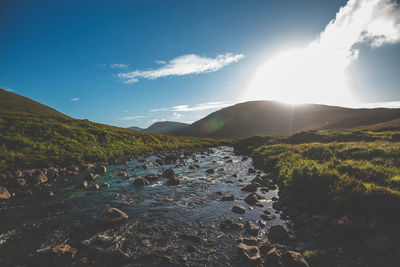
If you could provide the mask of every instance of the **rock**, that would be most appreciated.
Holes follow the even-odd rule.
[[[149,168],[148,164],[144,164],[140,166],[142,167],[140,168],[144,169],[148,169]]]
[[[26,184],[26,180],[23,178],[17,178],[16,180],[16,184],[21,187],[25,186]]]
[[[11,196],[7,189],[3,187],[0,187],[0,199],[7,200],[5,199],[10,199]]]
[[[244,214],[246,212],[246,208],[244,206],[238,205],[236,205],[232,207],[232,212],[239,214]]]
[[[282,264],[282,267],[309,267],[308,263],[306,261],[302,255],[300,253],[292,251],[287,251],[281,255],[280,260]]]
[[[140,178],[136,178],[133,182],[133,185],[137,187],[149,185],[149,181],[147,179],[139,177]]]
[[[97,167],[96,165],[95,172],[98,174],[103,174],[107,172],[107,169],[105,165],[98,165]]]
[[[173,186],[181,184],[181,181],[177,178],[174,176],[170,177],[169,177],[167,181],[167,183],[169,186]]]
[[[107,182],[103,182],[105,183],[102,183],[101,187],[107,188],[105,187],[110,187],[110,186]]]
[[[239,177],[239,174],[238,173],[234,173],[233,175],[232,173],[232,177],[236,177],[235,178]]]
[[[230,194],[226,194],[222,196],[221,201],[233,201],[234,199],[234,195]]]
[[[87,189],[88,185],[87,181],[83,181],[80,185],[81,188],[83,189]]]
[[[245,225],[245,229],[250,235],[257,236],[259,232],[260,228],[257,225],[250,221],[247,221]]]
[[[23,176],[23,172],[20,170],[15,170],[13,173],[13,177],[16,178],[24,177]]]
[[[157,180],[160,176],[156,174],[149,174],[144,177],[144,178],[149,181],[153,181]]]
[[[168,178],[173,177],[175,175],[173,170],[172,169],[168,169],[163,172],[163,177]]]
[[[256,172],[253,168],[249,168],[248,170],[248,174],[252,174]]]
[[[268,237],[272,240],[276,242],[286,242],[289,240],[289,236],[287,232],[283,226],[279,225],[274,225],[269,228]]]
[[[47,169],[47,176],[54,179],[58,177],[59,175],[59,170],[57,168],[51,167]]]
[[[248,159],[248,157],[244,156],[243,155],[242,161],[247,161]]]
[[[40,171],[36,173],[33,178],[36,183],[38,184],[42,183],[47,182],[47,177],[43,171]]]
[[[52,248],[52,252],[56,254],[58,256],[67,256],[73,258],[74,258],[77,253],[78,250],[69,246],[68,244],[61,244],[54,247]]]
[[[220,223],[220,229],[224,231],[227,230],[239,230],[243,228],[243,224],[235,222],[229,219],[226,219]]]
[[[239,241],[239,243],[243,243],[247,245],[253,246],[257,246],[258,244],[257,240],[252,238],[241,238]]]
[[[94,184],[90,186],[90,190],[97,190],[101,187],[97,184]]]
[[[264,255],[265,254],[269,251],[275,247],[271,244],[271,243],[267,237],[263,237],[265,238],[262,238],[262,242],[259,246],[260,253]]]
[[[281,254],[279,250],[275,248],[273,248],[267,252],[265,259],[264,266],[268,266],[275,267],[281,266],[280,263],[280,258]]]
[[[214,174],[215,172],[215,170],[213,169],[208,169],[207,168],[206,173],[210,174]]]
[[[250,194],[246,197],[244,201],[248,204],[250,205],[263,206],[261,205],[263,204],[258,201],[262,199],[261,195],[260,197],[257,193],[252,193]]]
[[[109,208],[103,215],[101,219],[103,223],[105,223],[110,224],[123,222],[127,220],[128,219],[128,215],[116,208]]]
[[[264,227],[262,228],[266,227],[266,222],[263,220],[257,220],[257,223],[261,226],[259,227]]]
[[[43,200],[51,200],[55,198],[55,196],[54,192],[50,191],[42,191],[44,192],[40,192],[39,197]]]
[[[124,177],[128,177],[127,176],[126,172],[122,171],[118,173],[118,176]]]
[[[257,185],[252,183],[253,184],[248,184],[240,190],[243,190],[241,191],[251,192],[255,192],[257,189]]]
[[[93,173],[89,173],[85,178],[86,181],[90,182],[95,180],[98,176],[99,175],[94,175]]]
[[[257,247],[258,246],[250,246],[243,243],[239,243],[241,244],[238,244],[237,248],[239,256],[240,256],[247,261],[249,261],[253,263],[257,263],[261,261],[259,250]]]
[[[277,217],[275,215],[271,215],[261,214],[261,216],[260,217],[265,220],[269,221],[272,220],[273,220]]]

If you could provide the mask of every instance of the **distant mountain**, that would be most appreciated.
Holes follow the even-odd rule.
[[[284,135],[289,135],[300,131],[313,130],[334,130],[349,129],[364,126],[387,122],[396,119],[400,119],[400,109],[389,109],[385,108],[367,109],[356,109],[333,106],[312,104],[296,105],[291,105],[270,101],[251,101],[230,106],[213,113],[183,129],[175,131],[171,134],[177,135],[203,137],[233,138],[260,135],[269,135],[273,136]]]
[[[174,132],[182,130],[187,127],[189,126],[189,124],[177,122],[169,121],[164,121],[160,122],[157,122],[145,129],[138,127],[133,126],[128,128],[129,129],[144,132],[151,133],[166,134],[170,134]]]

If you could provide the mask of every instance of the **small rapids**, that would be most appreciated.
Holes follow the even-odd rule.
[[[208,152],[195,154],[187,159],[187,164],[182,166],[168,165],[155,166],[154,162],[159,158],[153,156],[146,158],[148,169],[139,168],[144,162],[134,161],[124,164],[107,166],[108,171],[94,181],[99,184],[108,183],[110,187],[101,187],[96,191],[78,189],[75,185],[82,181],[85,173],[70,178],[75,182],[62,188],[48,186],[55,194],[55,198],[47,201],[35,199],[1,203],[0,210],[1,221],[0,230],[0,265],[34,265],[32,259],[58,245],[66,243],[82,252],[83,257],[79,261],[82,265],[97,266],[107,265],[103,259],[113,259],[114,267],[131,262],[134,266],[161,265],[164,260],[174,265],[206,266],[241,266],[237,256],[237,238],[249,236],[244,229],[224,232],[220,228],[220,223],[228,218],[243,224],[248,221],[256,223],[266,209],[274,215],[259,232],[258,238],[266,237],[266,228],[272,225],[285,225],[286,221],[280,218],[280,214],[272,208],[272,198],[278,198],[278,190],[261,191],[259,187],[256,192],[265,199],[261,200],[264,207],[250,206],[243,201],[249,193],[241,190],[242,186],[251,182],[257,174],[266,175],[260,171],[251,174],[247,171],[252,167],[252,160],[235,155],[232,147],[217,147]],[[99,228],[96,222],[109,207],[116,207],[130,216],[127,222],[108,228]],[[143,177],[148,174],[161,174],[167,168],[172,168],[181,184],[177,186],[167,186],[165,178],[161,177],[147,186],[135,187],[132,181],[138,177]],[[243,205],[246,209],[245,214],[237,214],[231,211],[234,205]],[[231,194],[235,196],[234,201],[220,201],[223,194]],[[121,170],[126,170],[127,177],[118,176]],[[213,174],[208,174],[207,169],[216,170]],[[188,168],[195,164],[201,168]]]

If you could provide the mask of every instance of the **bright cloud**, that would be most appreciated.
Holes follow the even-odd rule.
[[[120,118],[117,120],[122,121],[132,120],[136,120],[146,117],[144,116],[128,116]]]
[[[225,107],[226,107],[232,104],[232,102],[228,101],[221,101],[217,102],[211,102],[201,103],[193,106],[185,105],[180,105],[174,106],[170,108],[163,108],[153,109],[149,111],[151,112],[166,111],[181,112],[202,111],[206,110],[219,109]]]
[[[125,69],[129,67],[129,65],[127,64],[112,64],[109,66],[113,69]]]
[[[158,69],[148,70],[136,70],[132,72],[122,73],[116,74],[120,79],[127,83],[133,83],[137,82],[140,78],[152,80],[163,77],[170,76],[179,76],[184,75],[205,73],[217,71],[226,66],[232,63],[237,62],[245,56],[241,54],[234,55],[236,54],[226,53],[228,54],[219,55],[214,58],[203,57],[193,54],[185,55],[175,58],[159,67]]]
[[[79,101],[80,99],[76,97],[69,99],[72,101]]]
[[[345,69],[360,56],[359,46],[364,44],[374,48],[391,43],[396,43],[400,41],[400,6],[395,0],[349,0],[345,6],[340,9],[335,18],[327,26],[317,39],[313,41],[306,47],[292,50],[273,56],[258,68],[253,77],[243,98],[248,99],[268,99],[294,103],[299,102],[307,102],[343,105],[359,101],[352,93],[352,88],[348,80],[349,76]]]

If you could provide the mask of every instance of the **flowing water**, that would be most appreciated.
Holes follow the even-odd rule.
[[[82,175],[70,178],[72,182],[61,188],[49,185],[49,190],[55,191],[55,199],[49,201],[37,200],[17,200],[13,202],[1,203],[0,249],[1,265],[21,263],[29,263],[29,258],[49,250],[58,244],[67,243],[88,255],[93,251],[107,255],[118,255],[140,265],[157,260],[166,260],[179,265],[187,262],[191,265],[240,265],[237,261],[236,252],[237,238],[247,235],[244,230],[224,232],[220,230],[220,222],[227,218],[244,224],[248,220],[256,222],[264,210],[268,210],[277,217],[267,222],[267,226],[277,224],[284,225],[285,221],[280,219],[278,212],[272,209],[272,197],[277,197],[278,189],[263,193],[258,189],[257,193],[265,198],[262,203],[264,207],[248,206],[243,199],[250,193],[241,191],[241,183],[250,183],[257,173],[248,174],[248,169],[252,167],[251,159],[243,160],[242,156],[235,156],[231,147],[213,148],[209,153],[201,153],[189,158],[186,165],[178,167],[171,165],[154,166],[155,156],[145,158],[149,165],[148,169],[137,168],[144,163],[134,161],[121,165],[107,166],[108,171],[94,182],[101,184],[106,181],[110,186],[93,191],[76,188],[76,184],[83,179]],[[168,186],[163,176],[144,187],[134,187],[132,182],[135,178],[144,176],[151,173],[160,174],[167,168],[172,168],[177,176],[183,182],[178,186]],[[127,222],[110,228],[99,229],[95,224],[108,207],[116,207],[130,216]],[[233,205],[242,205],[246,207],[246,214],[240,215],[232,212]],[[229,193],[235,196],[235,201],[221,201],[221,194]],[[93,265],[102,265],[101,260],[88,256]],[[127,177],[117,176],[122,169],[126,169]],[[188,167],[196,163],[201,167],[193,170]],[[211,168],[215,170],[215,174],[208,174],[206,170]],[[259,237],[265,236],[265,230],[261,230]],[[115,266],[120,265],[117,258]],[[238,177],[231,176],[236,173]]]

